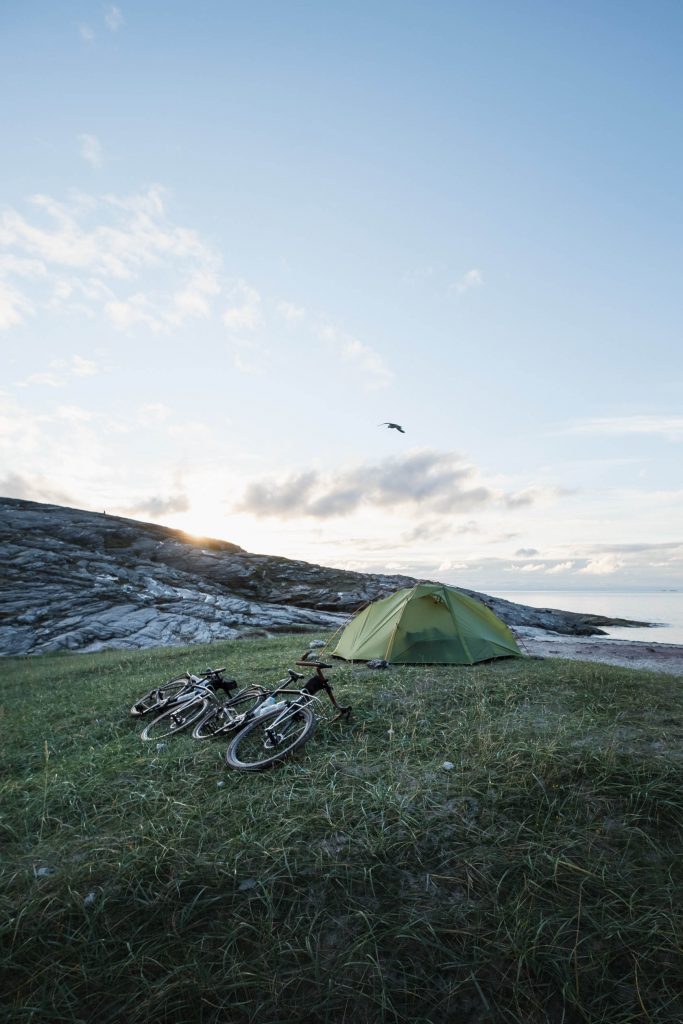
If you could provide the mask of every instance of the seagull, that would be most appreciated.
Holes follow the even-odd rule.
[[[388,429],[394,429],[402,433],[405,433],[405,430],[399,424],[391,422],[385,422],[378,425],[384,425],[388,427]]]

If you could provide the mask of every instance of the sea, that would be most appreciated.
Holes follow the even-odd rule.
[[[613,591],[547,591],[493,590],[489,594],[511,601],[541,608],[552,608],[657,623],[652,627],[602,627],[608,635],[614,638],[683,645],[683,590],[635,591],[625,592]]]

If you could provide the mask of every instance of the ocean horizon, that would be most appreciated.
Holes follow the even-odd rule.
[[[609,636],[620,639],[683,645],[683,590],[661,588],[649,590],[632,589],[628,590],[528,590],[500,589],[487,591],[493,596],[539,608],[545,607],[655,623],[649,627],[602,627]]]

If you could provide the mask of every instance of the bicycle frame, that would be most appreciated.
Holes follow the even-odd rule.
[[[271,734],[280,726],[292,718],[302,709],[306,707],[312,707],[314,713],[319,720],[326,719],[324,707],[320,698],[304,689],[297,690],[285,687],[281,687],[271,692],[271,697],[276,697],[281,694],[291,695],[298,698],[283,708],[280,714],[265,730],[270,739],[275,739]],[[327,681],[323,680],[325,685],[320,688],[324,689],[332,704],[337,710],[336,718],[350,713],[351,709],[346,707],[341,707],[337,702]],[[258,708],[252,711],[247,720],[252,721],[254,717],[258,717]]]

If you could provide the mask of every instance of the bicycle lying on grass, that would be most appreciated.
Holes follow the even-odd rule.
[[[225,669],[207,669],[200,677],[188,673],[184,676],[170,681],[156,690],[151,691],[130,709],[133,716],[146,715],[161,711],[141,732],[141,738],[145,741],[162,738],[189,727],[205,714],[210,706],[220,706],[216,691],[223,690],[227,695],[238,686],[234,679],[226,679],[222,676]]]
[[[257,684],[250,685],[235,693],[237,681],[223,679],[224,669],[207,669],[201,677],[186,674],[145,695],[130,711],[134,716],[145,715],[161,709],[162,713],[142,729],[141,738],[146,741],[163,738],[193,726],[194,739],[205,739],[224,734],[235,733],[226,753],[227,765],[242,770],[260,770],[280,761],[300,747],[313,735],[319,719],[325,717],[324,708],[318,694],[324,690],[337,713],[335,717],[347,716],[352,708],[339,705],[322,670],[333,667],[327,664],[307,659],[305,654],[297,664],[302,667],[315,668],[315,673],[301,689],[291,688],[293,684],[304,678],[303,674],[290,669],[287,676],[270,689]],[[225,690],[226,698],[221,704],[216,694],[219,689]]]
[[[198,685],[206,685],[214,689],[223,689],[227,691],[237,686],[235,679],[226,680],[222,677],[226,668],[216,669],[207,668],[199,677],[187,672],[166,682],[160,687],[154,688],[138,700],[130,709],[131,715],[135,717],[146,716],[155,711],[160,711],[193,695],[194,688]]]
[[[232,732],[246,724],[247,718],[257,713],[264,713],[267,708],[274,707],[276,703],[276,696],[284,686],[295,683],[304,676],[290,669],[286,677],[276,682],[272,689],[256,684],[249,685],[221,703],[215,702],[203,716],[196,722],[192,734],[193,738],[203,740]]]
[[[278,685],[269,695],[274,698],[281,696],[294,696],[294,701],[278,701],[272,706],[258,708],[253,712],[247,714],[245,722],[231,741],[226,752],[226,761],[229,766],[243,771],[259,771],[281,761],[298,749],[311,738],[317,726],[319,719],[325,717],[325,711],[318,694],[324,690],[337,713],[335,718],[347,716],[351,713],[351,706],[344,707],[338,704],[329,682],[322,673],[332,665],[306,660],[305,657],[296,664],[303,667],[314,667],[316,671],[301,690],[293,689]],[[303,675],[289,671],[290,678]]]

